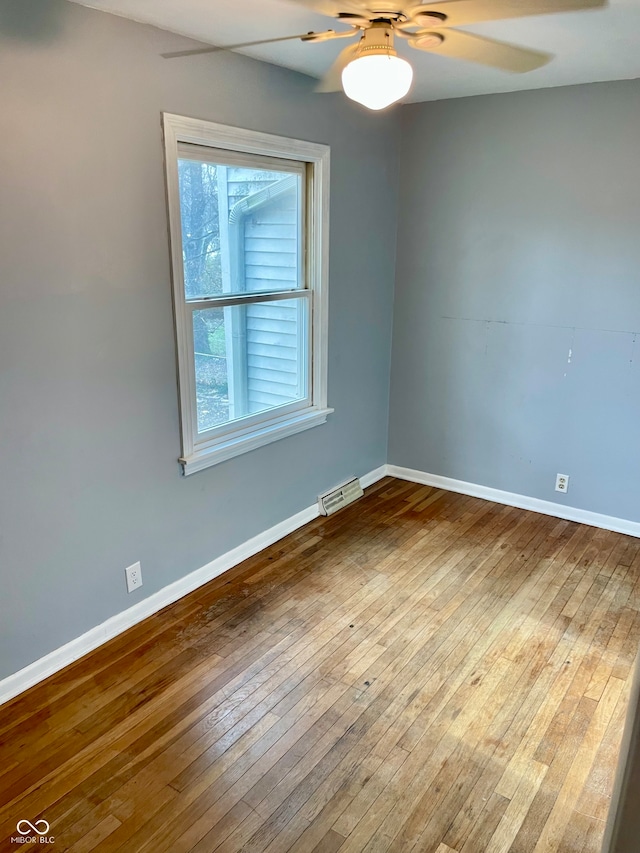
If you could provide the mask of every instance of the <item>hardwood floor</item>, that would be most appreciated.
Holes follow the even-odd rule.
[[[365,499],[329,519],[319,519],[130,631],[0,709],[0,850],[15,850],[16,821],[46,819],[58,852],[123,851],[130,853],[338,853],[596,853],[600,847],[623,725],[632,665],[640,637],[640,540],[388,478],[369,490]]]

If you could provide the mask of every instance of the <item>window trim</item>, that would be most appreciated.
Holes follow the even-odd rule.
[[[182,450],[179,460],[186,475],[322,423],[333,410],[327,406],[329,182],[329,146],[287,138],[167,113],[163,113],[163,121],[169,226]],[[193,345],[190,325],[193,300],[185,300],[178,170],[178,146],[183,143],[196,145],[209,149],[276,158],[281,161],[291,160],[306,163],[306,214],[305,269],[306,287],[286,294],[290,298],[306,298],[310,306],[309,335],[311,396],[310,404],[292,404],[265,411],[264,415],[238,419],[236,429],[222,431],[209,440],[199,441],[194,418],[194,399],[192,378]],[[202,300],[210,307],[215,307],[216,298]]]

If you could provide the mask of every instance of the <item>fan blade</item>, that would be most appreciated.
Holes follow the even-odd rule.
[[[338,33],[332,30],[318,32],[310,32],[302,34],[281,37],[254,41],[230,45],[214,46],[209,46],[201,48],[178,51],[162,54],[162,58],[169,59],[192,56],[222,51],[227,51],[256,46],[293,40],[314,41],[322,41],[345,37],[349,37],[357,34],[357,30],[353,30],[342,33]]]
[[[450,29],[445,29],[440,32],[430,31],[410,39],[409,44],[415,48],[456,59],[461,59],[516,73],[524,73],[545,65],[552,59],[551,55],[470,34],[466,32]],[[428,36],[432,33],[443,40],[439,44],[434,38],[429,43]],[[420,40],[421,35],[424,37],[425,43],[421,45]]]
[[[608,5],[607,0],[443,0],[445,1],[413,7],[408,12],[408,16],[419,21],[419,15],[433,11],[446,16],[446,26],[458,26],[487,21],[576,11],[603,8]]]
[[[354,57],[358,49],[358,44],[352,44],[342,50],[333,64],[316,87],[315,91],[323,93],[339,91],[342,89],[342,84],[341,75],[343,70]]]

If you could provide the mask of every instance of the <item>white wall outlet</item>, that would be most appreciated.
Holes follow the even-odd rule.
[[[564,493],[568,492],[569,479],[569,475],[558,473],[556,477],[556,481],[555,488],[556,491]]]
[[[125,573],[128,594],[132,592],[143,585],[141,566],[140,562],[136,562],[136,563],[126,568]]]

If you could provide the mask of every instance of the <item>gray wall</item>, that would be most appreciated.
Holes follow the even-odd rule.
[[[315,501],[316,495],[352,474],[363,474],[386,462],[388,396],[396,214],[396,139],[393,121],[355,109],[339,95],[314,96],[311,79],[228,53],[170,62],[158,54],[185,46],[186,39],[57,0],[0,0],[0,669],[2,678]],[[332,145],[329,405],[336,408],[328,423],[183,479],[176,461],[180,449],[160,120],[162,110]],[[145,584],[140,594],[127,596],[122,568],[141,559]]]
[[[640,80],[411,105],[402,110],[400,214],[393,347],[389,462],[395,464],[628,519],[640,520],[640,443],[640,340]],[[567,496],[554,491],[556,472],[571,475]]]

